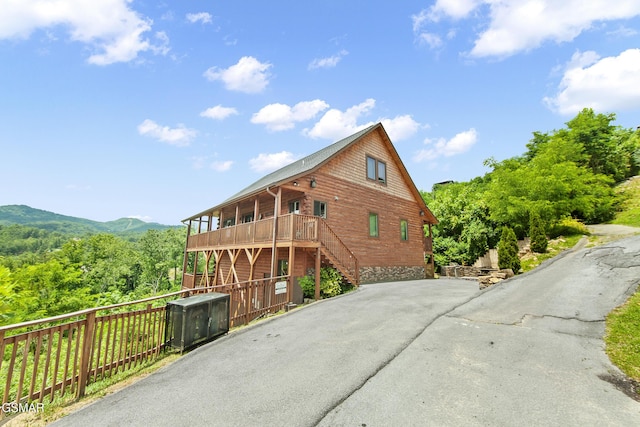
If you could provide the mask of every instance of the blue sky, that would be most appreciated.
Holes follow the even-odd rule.
[[[561,129],[583,107],[617,115],[616,124],[628,128],[640,125],[640,1],[636,0],[453,0],[431,1],[282,1],[0,0],[0,205],[17,204],[100,221],[129,217],[167,224],[179,224],[182,219],[217,204],[272,170],[313,152],[372,123],[382,122],[418,188],[424,190],[443,180],[465,181],[488,172],[482,162],[490,156],[500,160],[523,153],[533,131]]]

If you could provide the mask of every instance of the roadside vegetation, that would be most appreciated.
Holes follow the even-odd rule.
[[[616,215],[612,223],[631,226],[640,227],[640,176],[635,176],[624,182],[618,187],[617,192],[621,200],[620,206],[620,210]]]
[[[606,333],[605,337],[606,351],[611,361],[617,366],[629,377],[636,381],[636,390],[640,395],[640,289],[636,289],[635,294],[628,299],[625,303],[611,312],[608,316],[606,322]],[[611,223],[640,227],[640,177],[637,176],[620,185],[619,192],[623,200],[622,209]]]

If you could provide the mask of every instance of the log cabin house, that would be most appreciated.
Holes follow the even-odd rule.
[[[220,285],[291,274],[293,281],[323,266],[333,266],[352,284],[433,277],[434,269],[431,226],[438,222],[424,202],[382,125],[378,123],[356,133],[263,177],[221,203],[184,220],[188,228],[184,267],[183,288]],[[320,275],[315,274],[317,289]]]

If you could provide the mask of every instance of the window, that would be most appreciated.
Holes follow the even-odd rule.
[[[243,217],[243,223],[247,223],[252,222],[254,217],[253,213],[248,213],[250,214],[245,214]]]
[[[382,183],[386,183],[386,164],[382,162],[378,161],[377,164],[377,175],[378,181]]]
[[[376,160],[372,158],[367,156],[367,178],[372,180],[376,180]]]
[[[324,202],[318,201],[314,201],[314,215],[319,217],[326,218],[327,216],[327,210],[326,203]]]
[[[378,215],[375,213],[370,213],[369,216],[369,236],[372,237],[379,237],[378,219]]]
[[[235,218],[227,218],[224,223],[224,227],[230,227],[235,225]]]
[[[300,201],[298,200],[290,202],[289,203],[289,213],[299,214],[300,212]]]
[[[407,220],[401,220],[400,223],[400,239],[403,241],[407,241],[408,239],[408,224]]]
[[[367,179],[373,180],[382,183],[386,183],[386,163],[372,157],[368,156],[366,158]]]

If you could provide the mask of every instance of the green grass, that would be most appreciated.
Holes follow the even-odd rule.
[[[636,381],[640,382],[640,292],[636,292],[626,303],[612,311],[608,316],[606,322],[606,333],[605,337],[606,351],[611,361],[623,371],[628,376]]]
[[[606,352],[612,363],[619,367],[625,374],[634,380],[640,382],[640,291],[636,291],[624,304],[615,309],[606,318],[606,332],[604,340],[606,345]],[[640,177],[637,176],[618,186],[618,190],[625,201],[621,204],[622,209],[611,223],[640,227]]]
[[[616,214],[615,218],[611,222],[615,224],[627,225],[631,226],[640,227],[640,176],[635,176],[618,187],[618,192],[623,200],[621,204],[621,210]]]

